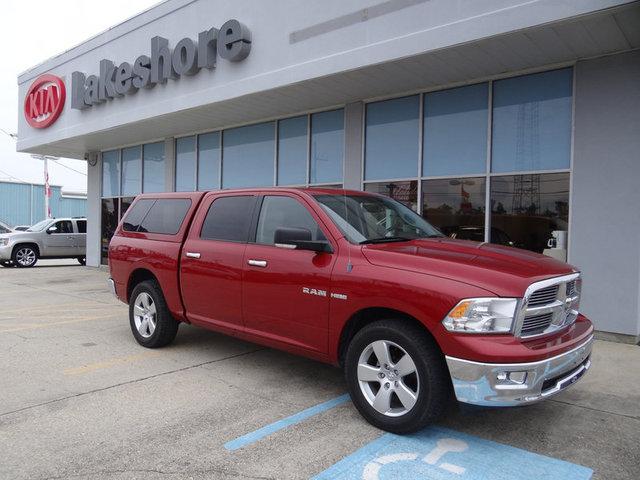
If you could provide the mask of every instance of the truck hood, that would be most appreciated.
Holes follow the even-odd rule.
[[[490,291],[499,296],[520,297],[531,283],[544,279],[576,272],[575,267],[547,256],[519,249],[491,244],[444,238],[410,240],[409,241],[368,245],[362,247],[362,251],[367,260],[375,265],[427,274],[458,281],[480,287]]]

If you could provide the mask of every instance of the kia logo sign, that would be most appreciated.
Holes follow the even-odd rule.
[[[62,79],[54,75],[46,74],[36,79],[27,92],[24,107],[24,114],[29,125],[35,128],[46,128],[56,121],[64,107],[66,95],[65,85]]]

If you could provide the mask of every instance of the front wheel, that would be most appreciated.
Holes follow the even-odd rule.
[[[85,266],[86,264],[86,257],[77,257],[77,261],[78,261],[80,265]]]
[[[450,398],[450,383],[443,355],[435,342],[428,333],[419,327],[401,320],[382,320],[368,325],[358,332],[349,344],[345,358],[345,373],[350,395],[355,406],[366,420],[374,426],[390,432],[401,434],[414,432],[435,421],[441,416]]]
[[[36,250],[30,246],[18,246],[13,250],[12,260],[15,265],[20,268],[26,268],[33,267],[36,263],[38,259],[38,255]]]
[[[174,319],[169,311],[161,289],[156,281],[148,280],[137,285],[132,292],[129,307],[130,324],[133,335],[139,344],[148,348],[156,348],[166,346],[173,341],[178,331],[179,323]]]

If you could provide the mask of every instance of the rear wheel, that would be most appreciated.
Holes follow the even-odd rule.
[[[9,268],[14,266],[13,262],[9,260],[3,260],[5,261],[0,261],[0,264],[1,266]]]
[[[421,328],[400,320],[384,320],[375,322],[365,327],[356,334],[350,343],[345,358],[345,373],[350,395],[356,407],[366,420],[376,427],[395,433],[409,433],[420,429],[439,418],[446,407],[450,397],[450,382],[442,353],[432,338]]]
[[[129,308],[130,325],[133,335],[140,345],[150,348],[157,348],[170,344],[174,339],[177,333],[179,324],[170,313],[159,285],[153,280],[147,280],[137,285],[132,292]]]
[[[36,250],[32,246],[24,245],[20,245],[14,249],[12,256],[12,260],[15,265],[20,268],[24,268],[33,267],[36,263],[38,259],[38,255]]]

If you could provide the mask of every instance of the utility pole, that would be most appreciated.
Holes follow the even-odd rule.
[[[45,215],[45,219],[52,218],[50,206],[50,201],[51,193],[49,181],[48,166],[48,160],[58,160],[58,157],[55,157],[43,155],[32,154],[31,157],[37,159],[43,160],[44,168],[44,177]]]

